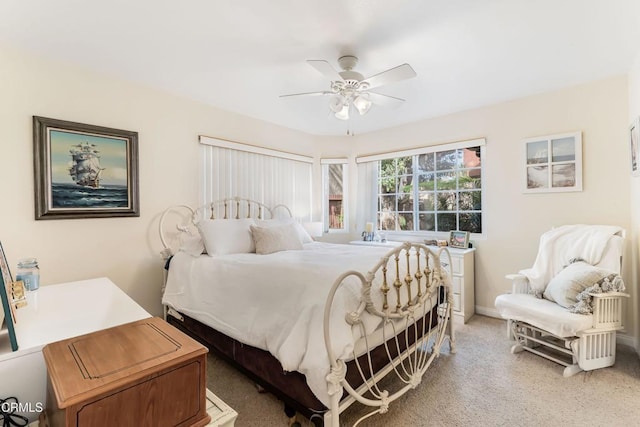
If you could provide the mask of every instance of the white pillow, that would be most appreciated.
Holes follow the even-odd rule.
[[[566,308],[577,304],[577,295],[587,288],[593,285],[612,272],[593,266],[583,261],[579,261],[568,265],[555,276],[548,284],[543,294],[544,298],[554,302]]]
[[[295,224],[291,223],[285,225],[264,227],[250,226],[257,254],[268,254],[281,251],[290,250],[302,250],[303,246],[297,234]]]
[[[314,240],[304,228],[303,226],[292,218],[288,219],[279,219],[257,220],[256,225],[263,228],[276,227],[284,225],[293,224],[295,227],[297,236],[302,244],[308,243],[312,243]]]
[[[200,256],[205,250],[204,243],[202,237],[199,233],[195,235],[188,234],[190,235],[183,237],[179,250],[187,253],[195,257]]]
[[[255,252],[255,245],[251,233],[250,226],[255,224],[254,220],[249,218],[243,219],[226,219],[204,220],[198,222],[197,227],[202,237],[207,252],[209,256],[240,253],[251,253]]]

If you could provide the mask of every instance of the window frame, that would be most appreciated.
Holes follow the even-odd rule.
[[[481,162],[479,167],[481,175],[481,186],[479,190],[481,195],[480,207],[479,211],[481,215],[481,233],[469,233],[475,238],[483,238],[485,234],[485,206],[486,186],[484,178],[483,180],[486,161],[486,140],[483,138],[436,145],[405,150],[356,157],[356,163],[371,162],[408,157],[412,157],[412,192],[413,200],[414,230],[384,230],[387,240],[400,240],[408,238],[437,238],[448,239],[450,231],[438,231],[418,230],[420,213],[419,206],[419,168],[417,160],[420,155],[474,147],[480,147],[480,154]],[[375,205],[374,222],[378,227],[379,197],[382,194],[379,185],[380,176],[374,184],[377,189],[378,199]],[[459,215],[462,211],[456,208],[457,221],[459,221]],[[398,208],[398,201],[396,196],[396,213],[400,212]],[[456,183],[456,193],[461,190]],[[396,187],[395,195],[399,194]],[[399,176],[396,170],[396,178]],[[438,172],[434,170],[434,174]]]
[[[325,158],[320,160],[322,175],[322,217],[323,229],[325,233],[349,233],[349,162],[347,158]],[[342,164],[342,203],[343,217],[342,228],[329,228],[329,222],[330,218],[329,211],[329,165]]]

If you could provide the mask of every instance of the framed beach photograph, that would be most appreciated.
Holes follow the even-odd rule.
[[[5,324],[12,351],[16,351],[18,349],[18,345],[14,325],[16,319],[13,305],[11,289],[13,280],[5,254],[1,242],[0,244],[0,268],[1,272],[0,277],[0,334],[4,334]]]
[[[631,172],[632,176],[640,176],[640,170],[639,166],[640,158],[639,148],[640,138],[640,119],[636,118],[630,126],[629,129],[630,158],[631,162]]]
[[[465,231],[451,231],[448,243],[450,247],[464,249],[468,248],[469,244],[469,233]]]
[[[581,132],[568,133],[524,139],[524,154],[525,160],[524,189],[525,193],[582,191],[582,147]]]
[[[33,116],[34,145],[35,209],[35,219],[58,219],[139,216],[138,167],[138,136],[137,132],[109,128],[42,117]]]

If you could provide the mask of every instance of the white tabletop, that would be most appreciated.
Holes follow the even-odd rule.
[[[17,352],[0,355],[0,360],[26,352],[40,351],[46,344],[134,321],[152,316],[128,296],[108,278],[93,279],[41,287],[37,290],[27,293],[28,305],[16,310],[16,319],[15,330],[19,348]]]

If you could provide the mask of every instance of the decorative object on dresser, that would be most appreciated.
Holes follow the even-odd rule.
[[[580,372],[611,366],[615,363],[616,345],[616,331],[623,329],[622,320],[622,301],[630,295],[624,293],[624,283],[620,276],[625,230],[616,226],[586,225],[566,225],[550,230],[542,235],[537,256],[533,267],[507,276],[512,282],[512,293],[498,296],[495,301],[495,306],[502,317],[508,320],[507,335],[516,342],[511,349],[512,353],[527,351],[546,358],[564,366],[564,378]]]
[[[451,231],[450,234],[448,245],[453,248],[465,249],[469,247],[469,233],[465,231]]]
[[[42,351],[48,371],[46,417],[50,426],[94,426],[98,425],[131,426],[145,425],[154,426],[205,426],[211,421],[206,411],[206,348],[159,318],[150,318],[46,345]]]
[[[389,405],[420,382],[435,357],[439,356],[444,342],[448,340],[453,353],[456,346],[451,317],[453,302],[452,286],[448,275],[441,267],[441,258],[452,264],[446,249],[430,249],[419,243],[404,243],[394,246],[337,245],[301,239],[302,250],[281,250],[266,255],[239,253],[220,255],[202,254],[202,248],[189,242],[199,237],[189,232],[197,228],[190,222],[223,205],[231,209],[222,221],[232,222],[247,217],[247,212],[259,213],[256,223],[270,223],[273,209],[252,209],[253,203],[264,208],[263,204],[236,198],[194,210],[183,206],[188,218],[174,218],[181,240],[163,213],[160,232],[162,242],[182,242],[180,249],[165,245],[162,254],[172,255],[162,303],[167,307],[167,321],[206,344],[284,402],[287,413],[291,416],[297,411],[314,421],[338,426],[340,413],[356,401],[374,408],[372,413],[384,413]],[[382,377],[392,372],[402,378],[385,382],[386,391],[378,384]],[[245,309],[240,317],[236,315],[239,300]],[[296,316],[290,316],[291,308],[295,306]],[[212,214],[220,219],[219,211]]]
[[[134,132],[55,119],[33,116],[34,145],[35,203],[35,220],[104,217],[139,216],[138,167],[138,133]]]
[[[3,320],[6,323],[7,333],[12,351],[16,351],[18,348],[18,342],[16,336],[14,324],[16,320],[13,297],[13,280],[1,242],[0,245],[0,268],[1,272],[0,279],[0,341],[2,337],[3,327]]]

